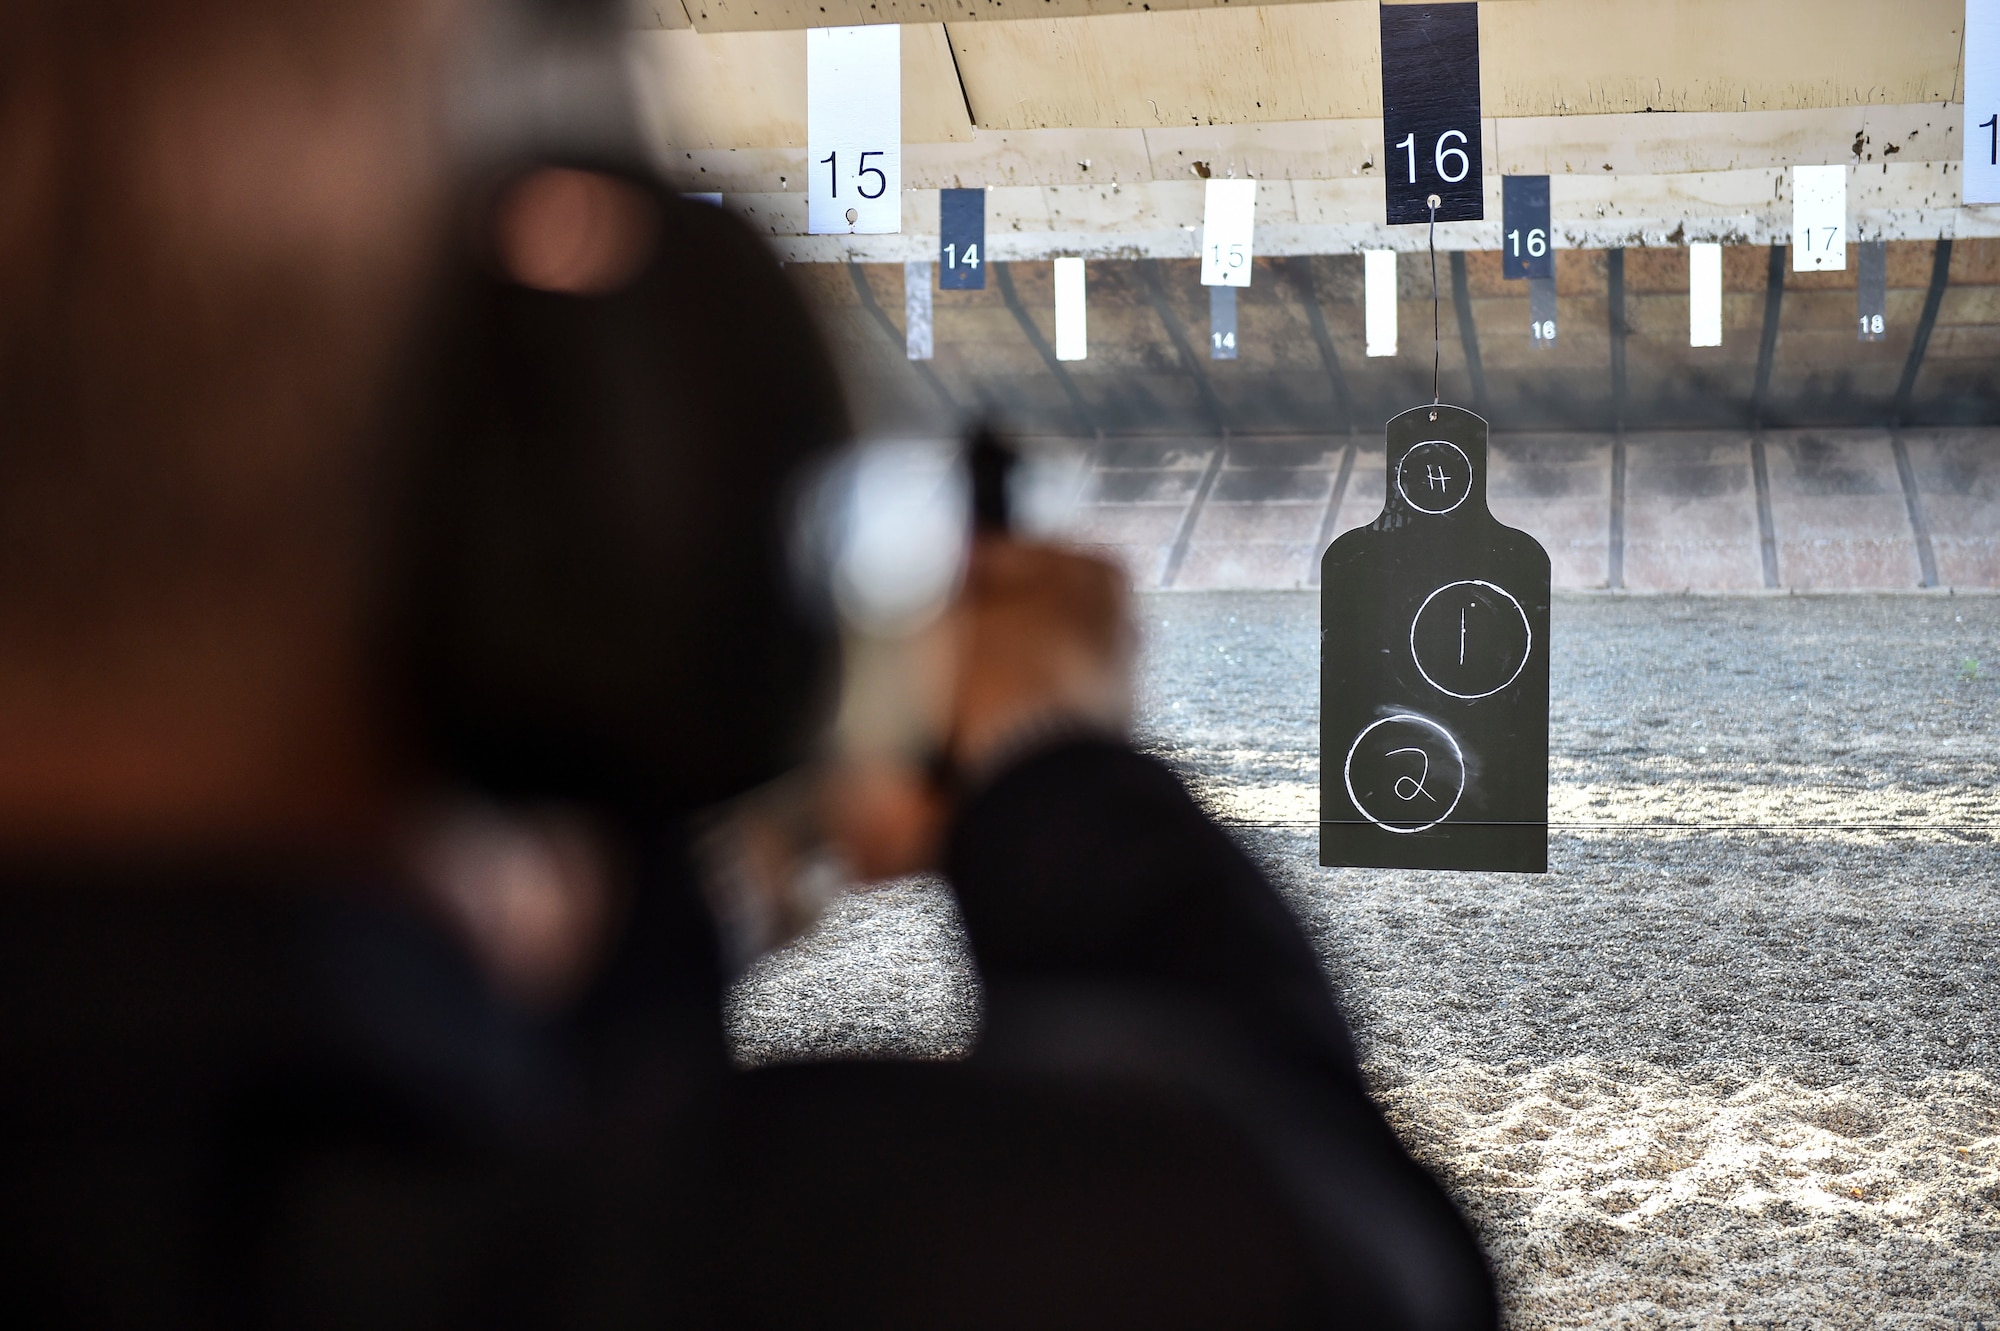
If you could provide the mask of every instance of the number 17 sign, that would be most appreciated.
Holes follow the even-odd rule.
[[[1963,202],[1973,204],[2000,202],[2000,0],[1967,0],[1964,36]]]
[[[1385,5],[1380,8],[1385,150],[1386,221],[1391,225],[1430,221],[1429,195],[1440,197],[1436,221],[1482,220],[1484,216],[1477,3]]]

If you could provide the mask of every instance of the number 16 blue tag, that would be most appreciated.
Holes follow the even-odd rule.
[[[1549,176],[1507,176],[1503,178],[1502,277],[1511,280],[1554,277],[1554,269]]]

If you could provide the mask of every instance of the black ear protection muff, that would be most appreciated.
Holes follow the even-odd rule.
[[[660,812],[691,808],[745,790],[803,757],[833,692],[832,620],[795,578],[787,546],[803,473],[848,436],[848,422],[834,366],[806,309],[761,240],[723,209],[680,198],[641,170],[607,171],[642,193],[655,212],[648,258],[616,289],[584,295],[538,290],[510,280],[493,258],[491,213],[507,182],[549,162],[525,163],[474,203],[433,341],[403,535],[398,646],[415,728],[446,775],[501,798],[577,800]]]

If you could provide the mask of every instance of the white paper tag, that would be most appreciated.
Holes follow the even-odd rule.
[[[1857,242],[1857,296],[1858,340],[1864,342],[1880,342],[1886,337],[1886,241],[1876,240]]]
[[[1213,360],[1236,360],[1238,356],[1236,287],[1227,285],[1211,286],[1209,302],[1211,318],[1209,355]]]
[[[1394,357],[1397,353],[1397,258],[1395,250],[1366,250],[1364,254],[1364,319],[1367,355],[1371,357]]]
[[[1054,287],[1056,323],[1055,354],[1059,361],[1079,361],[1087,358],[1085,275],[1084,260],[1078,256],[1054,259]]]
[[[1719,243],[1696,242],[1689,245],[1690,280],[1689,285],[1690,347],[1712,347],[1722,345],[1722,248]]]
[[[1793,171],[1794,214],[1792,241],[1793,272],[1846,269],[1846,166],[1794,166]]]
[[[900,232],[901,62],[898,24],[807,30],[808,228],[809,234],[887,234]]]
[[[1963,65],[1964,85],[1963,202],[1971,204],[2000,202],[2000,0],[1966,0]]]
[[[1555,345],[1557,336],[1557,315],[1558,309],[1555,277],[1529,277],[1531,328],[1531,344],[1537,349],[1549,349]]]
[[[1248,287],[1250,283],[1256,185],[1255,180],[1227,180],[1211,179],[1206,182],[1202,251],[1201,283],[1206,286]]]
[[[907,358],[911,360],[931,360],[934,352],[933,329],[932,268],[930,261],[906,261],[904,265],[906,336]]]

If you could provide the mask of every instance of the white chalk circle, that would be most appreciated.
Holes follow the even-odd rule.
[[[1374,721],[1359,733],[1349,750],[1342,770],[1352,804],[1374,825],[1394,834],[1412,834],[1428,830],[1448,818],[1463,794],[1466,778],[1463,755],[1453,736],[1439,724],[1414,714],[1396,714]]]
[[[1459,507],[1470,494],[1472,486],[1472,465],[1467,454],[1455,444],[1444,440],[1426,440],[1413,445],[1398,463],[1396,473],[1397,490],[1407,504],[1418,511],[1433,515],[1447,514]]]
[[[1522,604],[1504,589],[1483,579],[1458,580],[1440,587],[1426,597],[1411,624],[1410,643],[1413,660],[1426,681],[1446,695],[1463,700],[1482,699],[1504,690],[1518,678],[1533,650],[1532,629]]]

